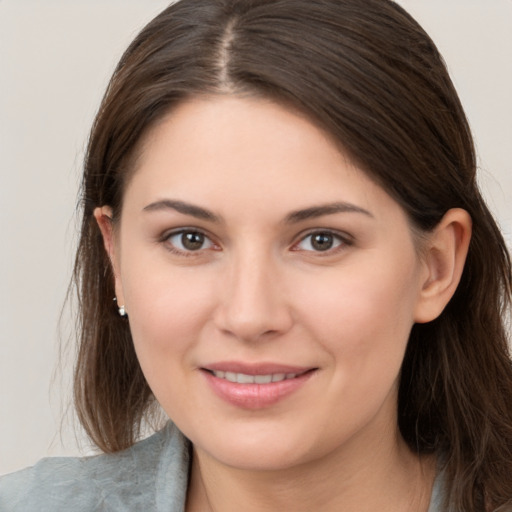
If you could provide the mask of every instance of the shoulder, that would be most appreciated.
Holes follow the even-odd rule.
[[[0,509],[4,512],[48,512],[97,510],[108,511],[144,510],[148,512],[160,510],[159,503],[167,503],[167,510],[181,511],[184,506],[188,475],[188,443],[175,426],[169,423],[163,430],[122,452],[82,458],[52,458],[44,459],[32,467],[0,478]]]

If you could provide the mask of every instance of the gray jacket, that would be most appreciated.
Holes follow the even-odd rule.
[[[189,469],[190,444],[170,421],[164,429],[124,451],[111,455],[107,454],[81,458],[62,457],[44,459],[32,467],[0,478],[0,512],[7,512],[147,512],[184,512]],[[435,484],[429,512],[440,512],[440,477]]]

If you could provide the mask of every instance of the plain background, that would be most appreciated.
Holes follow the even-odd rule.
[[[71,397],[70,377],[74,346],[66,342],[73,332],[67,310],[58,326],[70,276],[76,232],[75,211],[83,154],[89,128],[109,77],[121,53],[142,26],[168,4],[168,0],[0,0],[0,410],[0,474],[26,466],[47,455],[90,453],[90,448],[80,435],[74,436],[72,411],[67,407]],[[417,18],[438,45],[445,58],[471,123],[477,144],[482,188],[511,245],[512,239],[512,0],[400,0],[402,4]],[[61,340],[69,348],[61,354],[59,348]]]

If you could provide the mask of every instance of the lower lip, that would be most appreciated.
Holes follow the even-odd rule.
[[[314,371],[310,371],[294,378],[266,384],[246,384],[234,383],[222,378],[218,378],[208,371],[204,370],[202,372],[214,392],[221,398],[231,404],[242,408],[255,410],[269,407],[284,399],[302,387],[306,382],[313,375]]]

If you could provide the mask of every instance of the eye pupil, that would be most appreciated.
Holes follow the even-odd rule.
[[[333,245],[334,241],[333,235],[326,233],[319,233],[312,236],[311,244],[314,249],[320,251],[325,251],[331,249]]]
[[[192,251],[201,249],[204,243],[205,237],[201,233],[193,232],[188,232],[182,234],[181,240],[183,247],[187,249]]]

